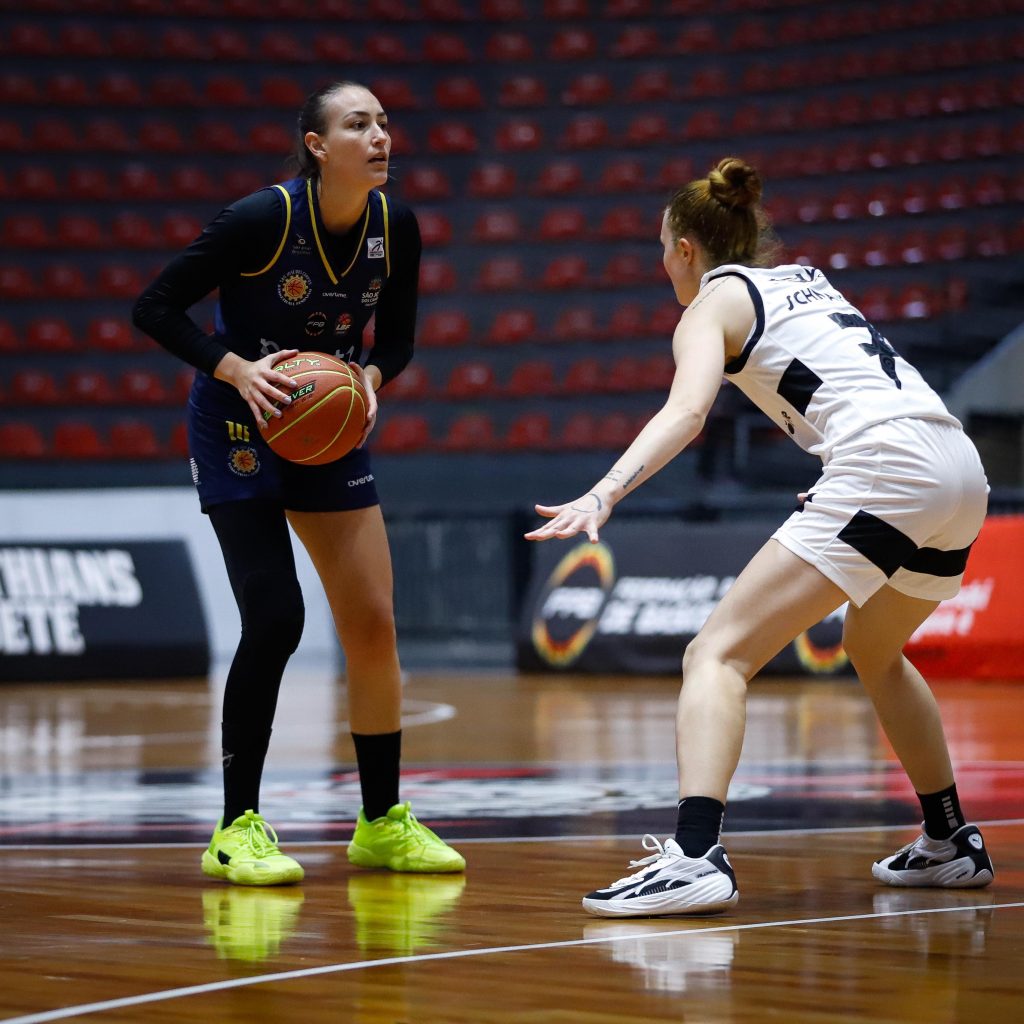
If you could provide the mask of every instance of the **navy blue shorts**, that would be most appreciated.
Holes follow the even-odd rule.
[[[271,501],[288,510],[311,512],[353,510],[379,504],[368,452],[365,448],[355,450],[337,461],[319,466],[303,466],[281,458],[270,449],[254,421],[251,410],[234,388],[197,372],[187,408],[187,423],[191,471],[203,511],[221,503],[254,499]]]

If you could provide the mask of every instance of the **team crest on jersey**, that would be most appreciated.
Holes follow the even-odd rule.
[[[352,316],[347,312],[343,312],[338,317],[334,329],[335,335],[343,336],[348,333],[352,326]]]
[[[383,283],[382,278],[376,277],[369,282],[366,290],[362,293],[362,297],[361,301],[364,306],[375,306],[379,297],[379,293]]]
[[[228,467],[233,474],[240,477],[247,477],[255,475],[260,469],[260,462],[254,446],[240,445],[230,449],[228,455]]]
[[[285,273],[278,283],[278,294],[282,301],[289,305],[298,305],[305,301],[310,295],[312,290],[312,280],[308,274],[300,270],[292,270]]]
[[[323,333],[326,328],[327,322],[327,317],[326,313],[317,311],[309,314],[305,326],[305,333],[310,336],[318,336]]]
[[[385,257],[384,244],[384,237],[374,237],[372,238],[367,238],[367,259],[382,259]]]

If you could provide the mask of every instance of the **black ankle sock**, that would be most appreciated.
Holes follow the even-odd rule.
[[[712,798],[695,796],[683,798],[678,805],[675,839],[687,857],[701,857],[712,847],[718,843],[724,815],[724,804]]]
[[[237,727],[222,723],[222,753],[224,792],[224,807],[223,826],[227,826],[248,810],[258,811],[262,773],[271,735],[271,729],[261,735],[249,726]]]
[[[386,814],[389,809],[399,802],[399,779],[401,748],[401,730],[392,733],[382,734],[352,734],[356,752],[365,818],[371,821]]]
[[[947,839],[958,829],[966,823],[959,802],[955,784],[946,789],[932,794],[917,794],[924,816],[924,831],[930,838],[938,840]]]

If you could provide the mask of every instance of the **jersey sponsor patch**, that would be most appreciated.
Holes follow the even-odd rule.
[[[382,259],[385,257],[384,242],[384,237],[375,237],[371,238],[367,238],[367,259]]]
[[[310,296],[312,289],[312,281],[309,275],[301,270],[290,270],[283,275],[278,284],[278,294],[282,301],[289,305],[298,305],[305,301]]]
[[[305,328],[305,333],[310,336],[318,336],[323,333],[327,325],[327,314],[321,311],[317,311],[309,314],[306,321]]]
[[[364,306],[375,306],[378,300],[381,287],[383,283],[381,278],[375,276],[369,283],[366,290],[362,294],[361,301]]]
[[[240,477],[251,477],[260,471],[260,462],[255,448],[247,445],[238,445],[230,449],[228,453],[228,467],[233,474]]]

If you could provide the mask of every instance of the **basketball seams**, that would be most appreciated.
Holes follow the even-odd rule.
[[[326,356],[317,355],[315,361],[321,365],[312,365],[289,374],[298,390],[308,378],[329,378],[324,382],[331,389],[314,403],[297,415],[288,417],[288,422],[282,425],[276,432],[266,435],[267,443],[271,445],[285,437],[292,428],[306,421],[307,417],[315,415],[336,398],[341,391],[349,390],[348,408],[339,409],[339,413],[344,417],[333,435],[316,451],[299,458],[288,458],[297,464],[313,464],[336,443],[351,423],[357,396],[365,419],[367,404],[361,382],[348,365]],[[305,357],[300,357],[280,364],[281,368],[290,363],[315,360]],[[330,377],[342,377],[344,381],[330,381]],[[322,365],[327,361],[334,365]]]

